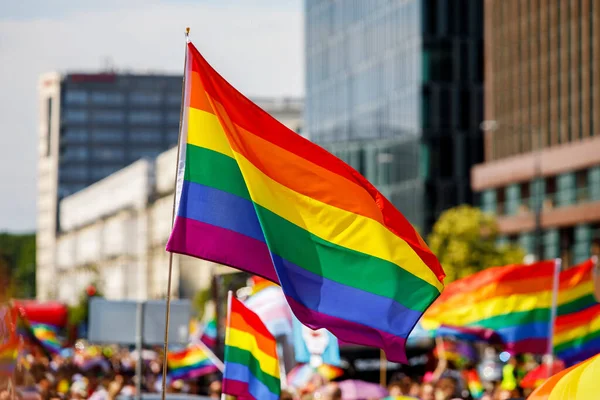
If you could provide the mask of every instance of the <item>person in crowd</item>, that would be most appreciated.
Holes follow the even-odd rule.
[[[209,398],[212,399],[219,399],[221,398],[222,386],[221,382],[217,380],[214,380],[209,386]]]

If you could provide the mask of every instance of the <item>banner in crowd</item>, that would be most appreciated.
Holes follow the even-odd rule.
[[[321,364],[326,364],[336,366],[340,366],[340,355],[338,339],[326,329],[312,330],[301,323],[297,318],[293,317],[293,339],[295,356],[297,363],[308,363],[312,364],[316,367]]]

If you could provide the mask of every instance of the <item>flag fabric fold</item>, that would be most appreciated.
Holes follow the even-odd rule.
[[[186,82],[176,200],[177,217],[166,250],[231,266],[265,278],[280,285],[293,312],[303,324],[314,329],[326,328],[343,341],[383,348],[391,361],[407,362],[404,342],[424,311],[440,294],[444,273],[437,259],[403,215],[361,175],[336,157],[288,129],[238,92],[219,75],[189,43],[186,67]]]
[[[466,333],[481,334],[469,329],[476,328],[483,332],[495,332],[508,349],[516,353],[525,352],[543,354],[547,352],[549,340],[553,282],[555,274],[556,262],[552,260],[526,265],[512,265],[490,268],[452,283],[447,286],[442,294],[424,314],[422,322],[425,329],[437,329],[441,327],[453,327],[457,331],[467,327]]]
[[[226,330],[224,360],[225,368],[223,374],[222,393],[235,396],[240,400],[278,400],[281,388],[279,362],[277,352],[277,344],[275,339],[258,316],[230,294],[229,298],[228,317]]]
[[[187,348],[176,352],[169,352],[167,355],[167,364],[169,371],[169,377],[174,380],[181,379],[192,379],[211,373],[218,371],[218,367],[213,362],[203,349],[197,345],[192,345]]]
[[[593,270],[597,262],[591,259],[564,271],[560,274],[557,315],[555,326],[553,345],[556,355],[568,365],[572,365],[600,352],[600,305],[594,297]]]
[[[29,326],[32,333],[35,338],[42,346],[45,350],[53,354],[59,354],[62,349],[62,347],[58,337],[58,328],[52,325],[40,323],[30,322]]]

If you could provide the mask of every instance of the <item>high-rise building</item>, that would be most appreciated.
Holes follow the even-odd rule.
[[[518,241],[530,254],[545,258],[562,257],[564,264],[576,263],[589,257],[595,240],[600,239],[600,136],[597,132],[600,127],[600,42],[597,38],[600,31],[600,4],[592,0],[561,0],[557,2],[545,2],[537,0],[485,0],[485,11],[485,162],[472,169],[472,188],[481,194],[481,205],[484,210],[497,214],[504,240]]]
[[[482,137],[478,126],[483,116],[483,9],[480,1],[462,0],[401,0],[379,1],[349,0],[306,0],[306,91],[305,132],[309,138],[342,158],[378,187],[422,233],[427,233],[442,211],[457,204],[473,202],[469,181],[470,166],[482,160]]]
[[[106,287],[112,297],[144,298],[154,293],[143,282],[163,279],[159,267],[154,277],[145,276],[152,270],[148,265],[159,258],[149,255],[158,247],[160,255],[164,257],[164,247],[169,230],[172,196],[164,181],[174,180],[175,154],[172,150],[161,157],[160,167],[156,167],[155,157],[176,145],[179,132],[182,76],[115,74],[65,74],[49,73],[40,79],[40,106],[37,259],[37,291],[39,299],[56,298],[74,300],[83,285],[90,283],[92,271],[101,267],[100,276],[112,275],[110,282],[116,288]],[[257,98],[255,102],[291,129],[301,132],[303,100],[294,98]],[[169,169],[164,160],[172,160],[173,168]],[[124,170],[129,165],[140,159],[145,159]],[[65,282],[72,282],[71,287],[65,287]],[[149,238],[158,231],[160,236]]]
[[[66,74],[50,73],[42,76],[40,80],[39,179],[38,186],[37,276],[38,286],[48,288],[53,279],[55,260],[55,235],[59,229],[58,206],[61,199],[80,190],[143,157],[153,157],[173,146],[177,142],[181,97],[181,76],[151,75],[137,75],[106,73],[93,74],[73,73]],[[48,293],[39,293],[42,298]]]

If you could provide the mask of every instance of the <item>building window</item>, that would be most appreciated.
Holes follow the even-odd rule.
[[[557,176],[556,181],[557,188],[556,195],[556,206],[567,206],[575,204],[577,195],[576,186],[576,176],[574,172],[562,174]]]
[[[182,97],[181,93],[168,93],[166,97],[166,101],[168,105],[180,105],[181,101],[181,97]]]
[[[65,103],[68,104],[72,105],[79,104],[83,104],[87,103],[88,96],[87,92],[80,90],[70,90],[66,92],[65,97]]]
[[[70,146],[65,148],[61,155],[61,159],[60,157],[61,162],[79,161],[86,160],[89,154],[87,147],[79,146]]]
[[[544,259],[552,259],[560,257],[560,237],[558,229],[550,229],[545,231],[543,235]]]
[[[588,170],[581,170],[576,172],[576,199],[577,203],[589,201],[588,180]]]
[[[98,123],[106,123],[108,124],[113,123],[123,123],[124,119],[124,113],[121,111],[95,111],[92,115],[92,121]]]
[[[82,129],[72,128],[67,128],[67,130],[62,133],[61,138],[64,141],[68,143],[81,143],[86,142],[88,138],[88,134],[86,130]]]
[[[102,129],[92,130],[92,138],[94,142],[99,143],[110,143],[119,142],[124,140],[124,135],[122,131],[118,130]]]
[[[131,150],[131,156],[133,160],[136,160],[142,158],[154,158],[160,154],[161,153],[161,149],[150,149],[136,148]]]
[[[87,116],[87,111],[83,110],[65,110],[63,117],[64,117],[65,122],[72,123],[79,123],[86,122],[87,120],[88,114]]]
[[[593,233],[591,225],[585,224],[580,224],[574,227],[574,240],[572,249],[573,259],[573,264],[578,264],[588,259],[591,255],[591,250],[593,237]]]
[[[94,160],[103,161],[121,161],[124,157],[124,150],[119,148],[100,148],[98,149],[92,149],[92,155]]]
[[[520,184],[512,184],[507,187],[505,193],[505,211],[506,215],[514,215],[518,213],[520,207],[521,201],[521,189]]]
[[[596,166],[588,169],[588,179],[587,177],[588,182],[589,198],[592,201],[600,201],[600,166]]]
[[[61,169],[60,173],[60,177],[65,179],[68,180],[85,180],[87,177],[87,171],[84,167],[78,166],[73,166],[69,168],[65,168]]]
[[[483,212],[495,214],[497,210],[497,193],[496,189],[488,189],[483,192],[481,199],[482,202],[481,207]]]
[[[167,122],[168,123],[179,123],[180,119],[180,112],[178,111],[172,111],[168,113],[167,114],[167,118],[166,116]]]
[[[132,142],[149,143],[157,143],[161,141],[162,137],[160,131],[153,129],[135,129],[130,132],[130,139]]]
[[[122,105],[124,102],[124,96],[122,93],[100,92],[91,92],[91,103],[99,105]]]
[[[159,112],[143,111],[132,111],[129,115],[129,122],[132,123],[146,124],[153,123],[160,123],[162,120],[162,116]]]
[[[161,100],[161,96],[159,93],[139,92],[134,92],[130,94],[130,103],[137,105],[156,105],[160,104]]]

